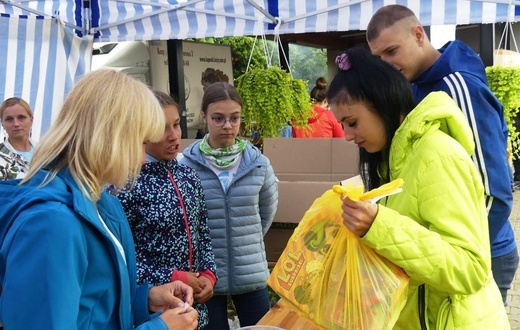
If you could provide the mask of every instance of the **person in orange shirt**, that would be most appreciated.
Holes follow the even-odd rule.
[[[297,126],[293,125],[292,132],[294,138],[344,138],[344,132],[340,123],[338,123],[333,114],[328,109],[328,104],[326,96],[327,90],[327,83],[324,77],[319,77],[316,81],[316,86],[311,91],[310,95],[312,102],[313,112],[308,120],[308,125],[304,126]]]

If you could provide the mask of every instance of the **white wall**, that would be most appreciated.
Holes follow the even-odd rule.
[[[454,25],[432,25],[430,28],[430,41],[434,47],[438,49],[440,48],[449,41],[455,40],[455,36],[456,26]]]

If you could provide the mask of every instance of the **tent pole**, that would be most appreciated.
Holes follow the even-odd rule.
[[[82,21],[83,27],[84,28],[86,32],[84,33],[88,34],[90,30],[91,24],[90,26],[91,18],[91,4],[90,0],[84,0],[82,1],[80,0],[83,5],[82,11],[83,13]]]
[[[182,133],[181,139],[188,138],[187,117],[185,94],[184,72],[184,68],[182,40],[167,40],[168,65],[169,81],[169,90],[171,94],[178,96],[178,103],[181,111],[180,122]]]
[[[480,56],[483,62],[485,67],[493,65],[494,40],[493,29],[493,24],[480,24]]]
[[[278,44],[278,50],[280,62],[280,68],[290,73],[291,72],[290,67],[289,43],[287,40],[283,40],[281,38]]]

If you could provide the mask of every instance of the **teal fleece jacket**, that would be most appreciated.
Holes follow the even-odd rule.
[[[391,179],[402,178],[404,183],[402,192],[382,200],[376,218],[367,234],[362,238],[362,242],[376,250],[380,254],[404,269],[410,277],[408,300],[396,324],[395,329],[421,329],[421,319],[428,329],[510,329],[506,312],[502,302],[500,293],[492,277],[489,235],[484,190],[478,170],[470,157],[474,148],[472,133],[466,119],[453,100],[445,92],[435,92],[430,94],[406,117],[392,140],[389,163]]]
[[[83,195],[69,171],[64,169],[46,185],[40,186],[48,172],[40,171],[24,185],[17,185],[19,180],[0,181],[0,281],[3,290],[0,297],[0,320],[6,329],[86,330],[115,329],[167,329],[166,324],[155,314],[150,316],[148,312],[148,293],[150,286],[146,283],[140,286],[136,285],[136,266],[134,245],[130,228],[118,199],[104,192],[97,204],[99,212],[110,230],[120,242],[124,251],[124,259],[98,217],[94,204]]]

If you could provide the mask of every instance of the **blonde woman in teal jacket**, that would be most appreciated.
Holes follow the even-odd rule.
[[[368,202],[354,202],[345,196],[342,206],[344,225],[360,237],[363,243],[405,270],[410,277],[408,300],[394,328],[399,329],[511,329],[499,290],[492,277],[489,236],[483,188],[479,174],[470,157],[474,150],[472,134],[467,121],[452,99],[443,92],[432,93],[415,107],[409,84],[400,72],[363,49],[352,49],[339,56],[336,61],[340,69],[330,86],[328,97],[334,115],[344,128],[346,139],[354,141],[360,148],[360,171],[367,190],[398,178],[404,179],[403,191],[373,205]]]

